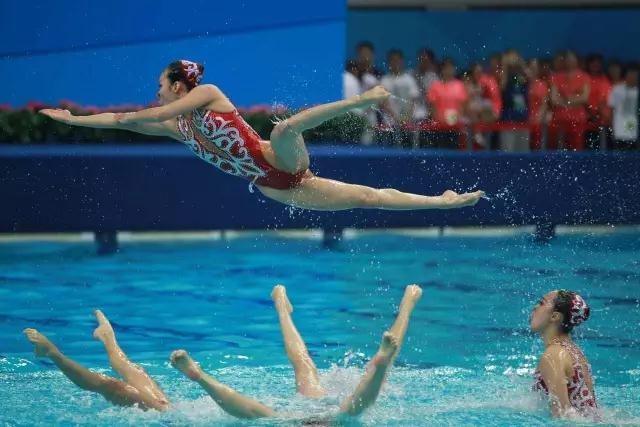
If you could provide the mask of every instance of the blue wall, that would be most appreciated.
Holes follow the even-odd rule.
[[[355,45],[362,40],[371,40],[376,47],[377,61],[381,67],[388,50],[395,47],[403,49],[409,61],[413,64],[417,50],[424,45],[433,49],[438,57],[449,56],[464,65],[471,61],[487,58],[493,53],[514,47],[521,51],[525,57],[551,56],[556,50],[571,48],[582,54],[596,51],[623,60],[640,60],[640,8],[627,9],[581,10],[496,10],[450,11],[352,10],[347,13],[347,52],[350,57],[355,55]]]
[[[0,75],[4,88],[0,96],[0,102],[21,105],[32,99],[55,104],[61,99],[102,106],[126,103],[148,103],[154,100],[158,75],[171,60],[185,58],[205,63],[205,81],[219,85],[239,106],[278,102],[293,106],[332,100],[340,96],[344,53],[346,1],[342,0],[327,0],[319,7],[295,0],[226,2],[197,0],[186,2],[141,0],[135,1],[82,2],[63,0],[55,2],[16,2],[4,1],[0,3],[0,26],[3,40],[0,46]]]
[[[321,176],[378,187],[391,187],[418,193],[439,194],[448,189],[463,191],[480,188],[487,192],[493,201],[481,200],[476,207],[444,211],[400,211],[356,210],[333,213],[305,211],[292,212],[285,206],[249,192],[247,182],[216,170],[180,145],[148,145],[93,146],[0,146],[0,200],[11,200],[0,207],[0,232],[51,231],[239,229],[305,227],[389,227],[497,224],[532,224],[549,222],[556,224],[591,224],[640,223],[640,153],[559,152],[516,154],[497,152],[440,152],[433,150],[373,149],[335,147],[310,147],[313,171]]]

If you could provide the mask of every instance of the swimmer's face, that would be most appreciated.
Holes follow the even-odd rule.
[[[173,87],[177,84],[172,85],[167,76],[165,70],[160,76],[158,80],[158,90],[156,95],[158,100],[161,105],[165,105],[178,99],[176,87]]]
[[[549,325],[561,322],[561,317],[560,313],[554,311],[554,302],[557,296],[557,291],[552,291],[543,296],[541,300],[537,303],[532,312],[530,318],[530,328],[532,332],[543,332]]]

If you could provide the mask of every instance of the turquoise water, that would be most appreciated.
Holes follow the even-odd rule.
[[[391,323],[405,285],[418,282],[425,292],[415,311],[402,352],[376,405],[351,425],[549,425],[546,405],[529,392],[531,373],[542,350],[541,342],[527,332],[528,312],[542,293],[560,287],[578,290],[592,306],[592,318],[579,329],[577,339],[593,365],[598,397],[607,424],[640,425],[640,234],[560,236],[548,246],[535,245],[528,237],[420,238],[383,234],[344,241],[340,250],[322,250],[318,241],[255,235],[224,241],[128,243],[117,256],[95,257],[91,243],[0,243],[0,425],[240,425],[256,423],[237,421],[223,413],[199,387],[181,377],[167,362],[171,350],[185,348],[220,380],[288,415],[286,419],[259,422],[265,425],[302,425],[304,417],[327,413],[354,388],[369,357],[375,352],[381,333]],[[110,317],[123,350],[150,373],[166,391],[175,409],[166,413],[112,407],[99,396],[78,389],[47,361],[35,359],[20,331],[29,325],[48,335],[66,354],[94,370],[113,375],[100,343],[93,340],[93,308],[100,308]],[[323,402],[311,402],[295,395],[293,373],[287,361],[269,293],[275,283],[285,283],[295,309],[293,317],[307,343],[332,397]]]

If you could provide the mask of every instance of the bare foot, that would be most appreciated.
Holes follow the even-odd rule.
[[[282,285],[276,285],[272,291],[271,296],[277,308],[282,307],[290,314],[293,312],[293,308],[290,302],[286,293],[286,288]]]
[[[418,285],[414,284],[407,286],[403,297],[403,303],[406,299],[407,302],[411,302],[415,304],[421,297],[422,295],[422,290]]]
[[[361,94],[360,97],[363,101],[367,102],[371,102],[375,103],[386,99],[392,94],[388,91],[381,85],[377,85]]]
[[[483,197],[486,194],[482,191],[475,191],[477,192],[459,194],[451,190],[447,190],[440,196],[444,202],[441,208],[445,209],[458,208],[469,206],[473,206],[478,203],[479,199]]]
[[[94,313],[98,322],[99,326],[94,330],[93,334],[94,338],[104,343],[108,339],[114,339],[114,332],[112,327],[109,321],[103,313],[99,310],[95,310]]]
[[[46,337],[35,329],[28,328],[23,331],[29,341],[34,344],[34,351],[36,357],[48,357],[56,348],[54,344],[49,341]]]
[[[190,380],[196,381],[200,379],[202,372],[200,368],[196,362],[194,362],[185,350],[177,350],[171,353],[170,360],[172,366],[180,371],[187,376]]]
[[[398,348],[399,344],[397,337],[387,330],[383,335],[381,343],[379,349],[377,353],[372,360],[372,363],[377,364],[388,364],[392,360],[393,356]]]

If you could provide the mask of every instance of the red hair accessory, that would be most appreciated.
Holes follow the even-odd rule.
[[[194,62],[186,60],[179,60],[182,65],[182,73],[184,78],[193,86],[197,86],[200,82],[203,76],[203,66]]]

